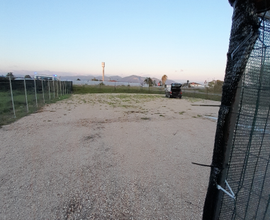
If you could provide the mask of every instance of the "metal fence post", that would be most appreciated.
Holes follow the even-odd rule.
[[[16,118],[16,114],[15,109],[13,96],[12,85],[11,80],[11,76],[9,75],[10,88],[11,94],[12,104],[13,108],[14,118]]]
[[[35,95],[36,104],[36,108],[38,108],[37,95],[36,81],[35,77],[34,79],[34,83]]]
[[[43,80],[44,79],[41,80],[42,87],[43,99],[44,104],[45,102],[44,91]]]
[[[59,88],[58,84],[59,86],[59,82],[58,80],[56,84],[57,86],[56,85],[57,89],[56,87],[57,94],[57,98],[59,95],[58,90],[59,92]]]
[[[27,114],[29,112],[28,103],[27,95],[26,82],[25,77],[24,79],[24,83],[25,97],[26,104]]]
[[[60,81],[60,96],[62,96],[62,81]]]
[[[54,100],[55,98],[55,80],[53,80],[53,86],[54,96]]]
[[[50,81],[48,79],[48,86],[49,98],[49,102],[51,100],[50,87]]]

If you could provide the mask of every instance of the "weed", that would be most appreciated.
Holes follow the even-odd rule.
[[[150,118],[146,117],[144,117],[140,119],[144,120],[150,120]]]
[[[186,112],[184,111],[179,112],[180,115],[182,115]]]

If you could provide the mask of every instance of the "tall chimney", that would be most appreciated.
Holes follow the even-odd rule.
[[[104,83],[104,72],[105,66],[105,62],[102,62],[102,80]]]

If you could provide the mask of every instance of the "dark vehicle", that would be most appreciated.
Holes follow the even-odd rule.
[[[165,92],[166,97],[173,98],[171,97],[180,98],[181,100],[182,96],[182,93],[181,88],[182,84],[178,83],[172,83],[171,85],[167,85],[165,91]]]

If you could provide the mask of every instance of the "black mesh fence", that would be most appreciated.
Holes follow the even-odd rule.
[[[209,184],[204,209],[203,219],[259,219],[270,220],[270,127],[269,123],[270,109],[270,22],[265,13],[259,15],[251,2],[238,0],[234,6],[234,10],[232,27],[226,72],[223,88],[223,92],[216,133],[214,150],[213,154]]]
[[[54,102],[65,95],[72,93],[72,81],[58,81],[36,80],[10,80],[0,80],[0,125],[2,125],[14,121],[14,118],[19,118],[29,113],[37,111],[41,107],[45,104],[49,103]]]
[[[269,20],[262,20],[259,37],[252,51],[242,78],[240,90],[240,101],[236,109],[237,116],[233,131],[231,150],[228,168],[226,178],[236,196],[235,200],[223,194],[220,213],[220,219],[270,219],[270,168],[269,164],[270,160],[270,126],[269,122],[270,98],[270,25]]]

